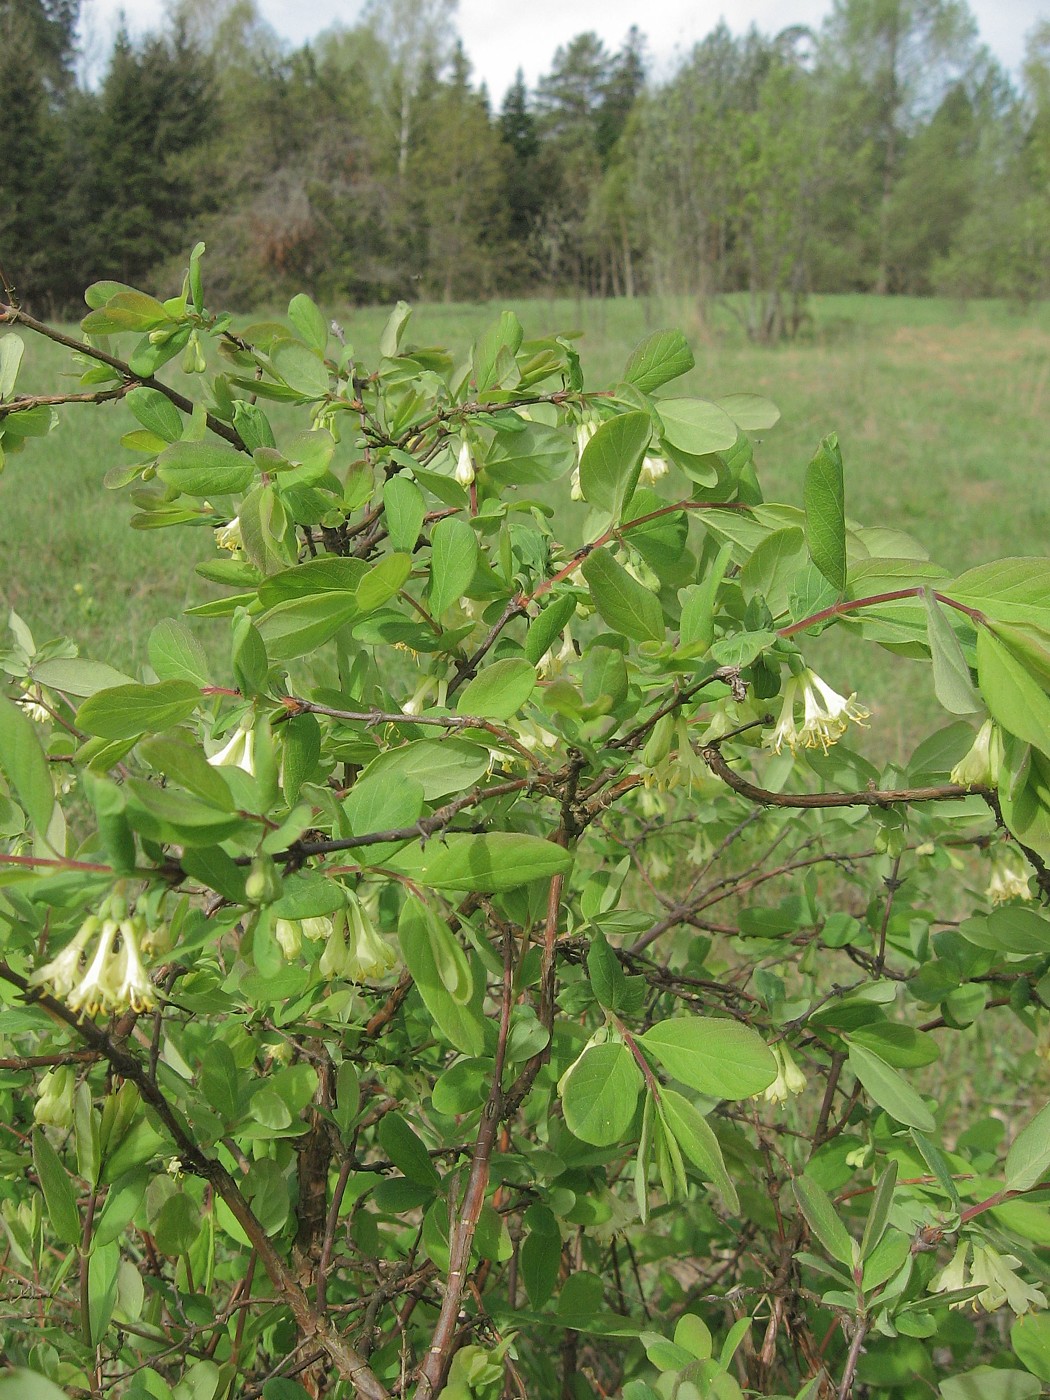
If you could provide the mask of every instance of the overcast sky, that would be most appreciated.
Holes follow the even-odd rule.
[[[555,50],[578,33],[593,29],[615,50],[632,24],[637,23],[647,38],[657,76],[673,62],[676,52],[689,49],[724,17],[732,30],[742,32],[753,22],[765,33],[774,33],[792,23],[818,25],[831,8],[831,0],[644,0],[460,0],[458,28],[474,68],[475,81],[485,81],[497,105],[521,65],[530,86],[549,68]],[[983,39],[1005,65],[1016,71],[1023,52],[1024,37],[1038,19],[1050,15],[1050,0],[969,0]],[[280,35],[297,45],[334,23],[353,25],[362,9],[359,0],[256,0],[262,13]],[[83,0],[83,26],[89,66],[104,60],[120,10],[135,34],[161,24],[164,0]]]

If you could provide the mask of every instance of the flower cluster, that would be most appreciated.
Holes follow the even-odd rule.
[[[993,857],[993,868],[989,883],[985,891],[985,897],[993,904],[1004,904],[1016,898],[1027,901],[1033,898],[1027,873],[1020,860],[1014,858],[1007,852],[1000,856]]]
[[[105,900],[98,913],[91,914],[83,921],[70,943],[54,958],[31,974],[29,981],[65,1003],[71,1011],[88,1016],[130,1010],[139,1013],[150,1010],[155,1004],[155,990],[143,963],[142,947],[163,943],[166,930],[151,930],[142,912],[129,913],[123,895],[115,892]]]
[[[243,539],[239,517],[235,517],[225,525],[216,528],[214,532],[216,546],[235,554],[240,554],[243,550]]]
[[[993,787],[997,785],[1003,761],[1004,749],[1001,731],[991,718],[982,723],[972,746],[963,758],[951,771],[950,782],[964,786],[978,786]]]
[[[563,673],[568,665],[574,662],[578,655],[568,624],[564,631],[562,644],[556,652],[553,646],[546,651],[537,663],[537,671],[542,678],[552,679]]]
[[[53,717],[52,711],[44,701],[49,698],[41,687],[25,680],[21,685],[22,695],[17,702],[24,713],[35,722],[43,724],[50,723]]]
[[[951,1262],[932,1279],[929,1286],[932,1293],[950,1292],[970,1286],[979,1287],[983,1290],[972,1299],[974,1308],[980,1307],[991,1313],[1006,1303],[1014,1313],[1020,1315],[1032,1307],[1045,1308],[1048,1300],[1040,1290],[1026,1283],[1017,1273],[1022,1261],[1012,1255],[1003,1255],[987,1242],[974,1242],[973,1247],[973,1260],[967,1281],[967,1259],[970,1243],[964,1240],[959,1243]],[[963,1306],[963,1301],[950,1305],[957,1308]]]
[[[33,1112],[34,1121],[38,1124],[68,1131],[74,1124],[74,1110],[75,1073],[71,1065],[61,1065],[47,1072],[40,1082]]]
[[[240,768],[250,776],[255,775],[254,730],[254,715],[250,715],[241,721],[238,727],[219,750],[209,756],[207,762],[213,766],[228,766]]]
[[[844,735],[850,720],[862,726],[871,712],[856,703],[855,692],[847,698],[838,694],[810,669],[805,667],[798,675],[790,677],[786,686],[781,713],[774,729],[766,738],[766,743],[778,755],[786,744],[793,754],[800,748],[820,748],[825,752]],[[796,720],[796,710],[801,703],[803,721],[800,727]]]
[[[304,937],[312,941],[327,940],[333,933],[333,920],[325,916],[314,916],[301,919],[277,918],[274,923],[273,934],[286,958],[293,959],[299,955]]]
[[[643,459],[638,482],[645,485],[655,485],[656,481],[669,472],[669,462],[661,456],[647,454]]]
[[[398,962],[397,952],[378,933],[356,894],[347,891],[348,909],[330,921],[332,926],[319,965],[322,976],[338,977],[350,982],[359,984],[379,978],[391,970]]]
[[[777,1078],[765,1089],[763,1097],[767,1103],[778,1104],[786,1102],[790,1095],[800,1095],[805,1089],[807,1081],[804,1074],[795,1061],[786,1042],[781,1042],[770,1047],[778,1068]]]

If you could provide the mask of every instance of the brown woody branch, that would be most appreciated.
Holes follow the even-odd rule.
[[[21,308],[0,302],[0,323],[19,324],[77,353],[83,354],[114,369],[124,381],[125,389],[142,386],[149,387],[163,394],[175,407],[188,416],[192,415],[195,405],[192,401],[154,376],[140,376],[135,374],[128,363],[86,342],[67,335],[30,315]],[[235,428],[207,412],[205,418],[208,429],[241,451],[247,451],[245,444]]]
[[[500,1019],[491,1087],[482,1115],[460,1211],[451,1234],[449,1266],[441,1308],[428,1350],[421,1364],[414,1400],[432,1400],[439,1392],[453,1350],[474,1236],[483,1205],[489,1178],[490,1163],[497,1133],[505,1109],[505,1097],[502,1084],[514,997],[513,978],[514,945],[511,930],[505,929],[503,939],[504,964]]]
[[[752,801],[765,806],[798,809],[816,809],[861,806],[887,808],[900,804],[966,799],[971,796],[986,798],[992,795],[990,789],[976,785],[949,784],[892,790],[869,789],[848,793],[797,794],[776,792],[759,787],[735,772],[725,760],[716,744],[700,746],[699,753],[713,773],[735,791]]]
[[[137,379],[125,382],[113,388],[78,394],[38,395],[19,395],[4,403],[0,403],[0,420],[7,416],[38,407],[62,405],[68,403],[87,403],[96,404],[120,399],[133,389],[140,386],[142,381]]]
[[[384,724],[399,725],[416,725],[443,728],[450,731],[480,730],[491,735],[502,744],[514,750],[532,766],[539,766],[536,757],[508,730],[482,717],[466,715],[414,715],[403,712],[363,711],[351,711],[286,696],[281,701],[292,714],[309,713],[317,714],[349,723],[362,723],[372,727]]]

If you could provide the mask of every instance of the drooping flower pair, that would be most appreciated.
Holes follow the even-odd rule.
[[[1001,855],[994,856],[992,873],[985,891],[985,897],[994,905],[1007,903],[1016,898],[1026,901],[1033,899],[1028,875],[1021,860],[1007,851]]]
[[[776,727],[766,737],[766,744],[778,755],[786,745],[793,754],[799,749],[821,748],[825,752],[842,737],[851,721],[863,727],[871,712],[856,702],[855,692],[846,697],[838,694],[808,667],[788,678],[781,711]],[[798,723],[796,711],[802,707],[802,724]]]
[[[39,986],[66,1005],[73,1012],[90,1017],[130,1010],[140,1014],[155,1006],[156,992],[143,962],[142,945],[151,941],[151,932],[142,913],[129,913],[122,896],[111,896],[103,905],[100,913],[89,915],[63,950],[29,977],[30,985]]]
[[[302,948],[302,941],[304,937],[312,941],[328,940],[333,930],[333,920],[325,916],[314,916],[301,919],[276,918],[274,922],[273,933],[286,958],[290,960],[298,956]]]
[[[963,758],[951,771],[950,778],[951,783],[968,787],[972,786],[995,787],[998,783],[1004,756],[1004,747],[1001,730],[990,717],[981,726],[971,747]]]
[[[933,1293],[947,1293],[969,1286],[981,1287],[981,1291],[972,1298],[973,1307],[992,1312],[1006,1303],[1015,1314],[1020,1315],[1032,1308],[1045,1308],[1048,1302],[1042,1291],[1026,1283],[1017,1273],[1022,1261],[1011,1254],[1001,1255],[990,1243],[974,1241],[973,1246],[973,1259],[967,1279],[967,1258],[971,1246],[967,1240],[961,1240],[950,1263],[930,1280],[929,1290]],[[951,1304],[955,1308],[963,1307],[964,1301]]]
[[[786,1102],[790,1095],[800,1095],[806,1088],[806,1077],[795,1060],[787,1043],[782,1041],[769,1047],[777,1063],[777,1077],[764,1091],[763,1096],[765,1101],[775,1105]]]
[[[392,946],[381,937],[356,894],[348,890],[346,912],[340,912],[331,922],[331,930],[319,963],[322,976],[339,978],[358,984],[373,980],[386,974],[398,963],[398,956]]]
[[[208,757],[207,762],[214,767],[228,766],[240,768],[250,776],[255,776],[255,745],[254,714],[251,713],[241,720],[238,726],[222,747]]]

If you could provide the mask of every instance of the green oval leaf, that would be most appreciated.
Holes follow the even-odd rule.
[[[736,1189],[727,1171],[719,1142],[713,1130],[698,1109],[683,1096],[668,1088],[662,1088],[660,1094],[660,1102],[665,1123],[673,1134],[684,1155],[712,1184],[720,1193],[728,1210],[737,1214],[740,1204]]]
[[[442,839],[432,838],[422,850],[417,846],[403,850],[389,862],[393,868],[420,884],[436,890],[487,893],[495,893],[516,888],[532,881],[566,873],[572,867],[572,855],[562,848],[537,836],[508,832],[488,834],[453,833]]]
[[[1006,1161],[1006,1190],[1027,1191],[1050,1172],[1050,1105],[1046,1105],[1021,1131],[1011,1146]]]
[[[517,713],[530,697],[536,685],[537,675],[535,667],[526,659],[504,658],[487,667],[466,686],[457,698],[456,708],[458,713],[499,721],[507,720]]]
[[[632,1122],[643,1083],[642,1075],[629,1049],[622,1043],[608,1043],[589,1047],[568,1071],[561,1085],[562,1105],[566,1123],[575,1136],[594,1146],[608,1146],[623,1140]]]
[[[242,492],[247,489],[256,473],[255,463],[231,447],[221,443],[180,441],[172,444],[157,458],[156,471],[161,480],[186,495],[201,497],[218,496]]]
[[[808,1175],[804,1174],[795,1178],[792,1183],[793,1190],[802,1212],[813,1233],[832,1257],[849,1268],[853,1266],[853,1241],[838,1216],[830,1199],[821,1186]]]
[[[641,1043],[672,1076],[700,1092],[721,1099],[742,1099],[763,1091],[777,1077],[777,1063],[772,1053],[758,1034],[748,1027],[725,1018],[683,1017],[660,1022],[638,1038]]]
[[[306,399],[318,399],[328,394],[330,387],[330,376],[322,358],[316,351],[296,340],[283,340],[276,345],[271,354],[271,361],[275,371],[288,387]]]
[[[609,626],[626,636],[639,641],[662,641],[666,633],[662,609],[658,598],[629,574],[604,547],[593,551],[583,563],[582,569],[598,613]]]
[[[700,399],[682,398],[660,399],[656,405],[663,428],[663,437],[670,445],[691,456],[699,456],[728,450],[735,445],[738,434],[737,425],[725,411],[714,403]]]
[[[76,724],[87,732],[109,740],[131,738],[144,733],[160,732],[188,718],[200,704],[200,688],[187,680],[170,680],[150,685],[124,685],[100,691],[87,699],[77,712]]]
[[[473,580],[478,558],[478,546],[475,531],[466,521],[458,517],[447,517],[435,524],[431,537],[430,609],[437,618],[464,594]]]
[[[41,1129],[35,1129],[32,1139],[32,1152],[34,1165],[40,1183],[52,1228],[58,1239],[69,1245],[80,1245],[82,1233],[75,1192],[69,1175]]]
[[[647,394],[691,370],[696,365],[692,352],[683,334],[677,330],[656,331],[639,344],[631,354],[624,371],[624,380]]]
[[[849,1040],[849,1064],[858,1079],[877,1104],[898,1121],[925,1133],[935,1131],[935,1119],[920,1096],[894,1068],[871,1050]]]
[[[620,415],[600,425],[586,446],[580,460],[580,484],[585,500],[619,519],[626,502],[630,500],[638,481],[641,464],[652,433],[652,422],[648,413],[637,411]]]
[[[33,723],[17,704],[0,696],[0,765],[38,833],[43,836],[48,831],[55,804],[54,791],[47,760],[37,738]]]
[[[814,564],[839,594],[844,592],[846,584],[846,548],[843,467],[837,437],[833,434],[824,439],[806,471],[804,493],[806,541]]]

